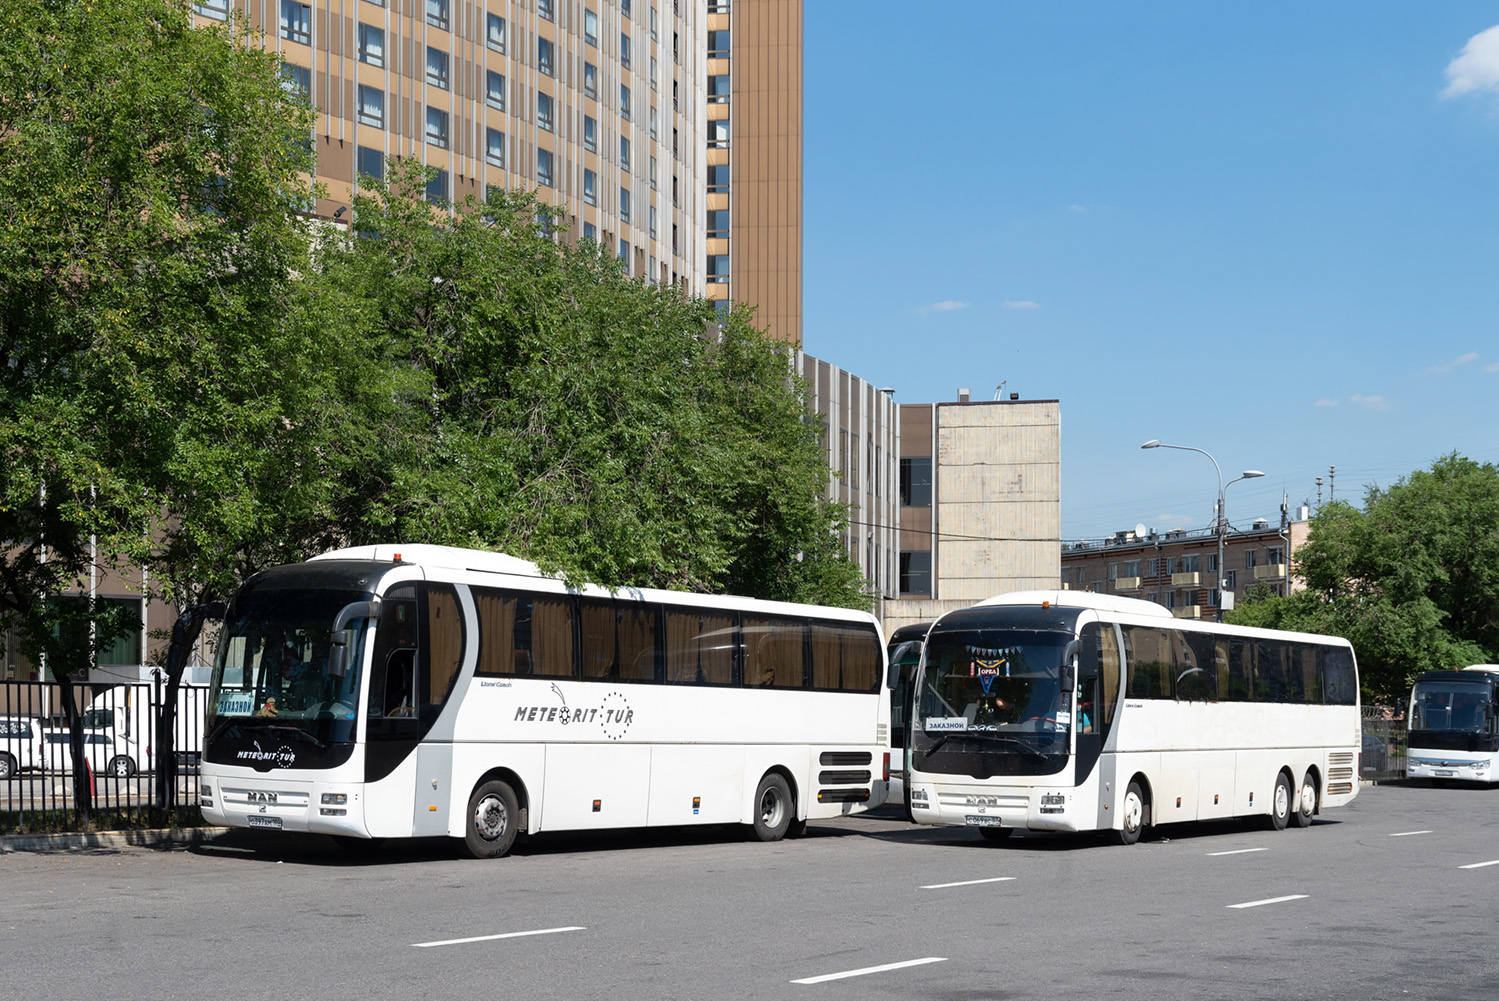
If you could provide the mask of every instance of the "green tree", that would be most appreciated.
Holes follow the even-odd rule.
[[[381,362],[359,389],[379,434],[378,458],[360,474],[349,519],[351,538],[416,540],[507,551],[568,575],[601,583],[713,591],[728,589],[769,597],[867,606],[858,571],[836,545],[841,513],[821,499],[828,472],[785,353],[739,314],[720,324],[711,303],[671,287],[633,280],[592,241],[575,246],[553,238],[554,212],[528,194],[497,193],[452,215],[425,202],[421,167],[392,163],[389,186],[372,186],[355,200],[358,240],[322,248],[318,279],[357,342]]]
[[[76,644],[78,608],[53,599],[86,577],[96,558],[155,564],[168,596],[177,597],[189,577],[204,579],[239,569],[230,556],[260,532],[266,493],[242,503],[242,483],[263,484],[260,456],[278,455],[284,467],[305,399],[265,393],[270,371],[307,357],[287,341],[291,276],[307,264],[307,230],[296,213],[309,203],[311,109],[281,83],[279,58],[253,42],[239,22],[208,31],[193,28],[187,6],[175,0],[11,0],[0,7],[0,537],[12,541],[0,555],[0,618],[18,627],[26,648],[60,677],[88,659]],[[113,639],[107,618],[93,637],[99,647]],[[192,560],[175,559],[184,541],[197,547]],[[63,685],[64,713],[76,717],[69,687]]]
[[[1417,672],[1492,661],[1499,652],[1499,468],[1453,454],[1438,458],[1429,470],[1416,471],[1387,489],[1368,488],[1362,509],[1343,502],[1330,503],[1313,519],[1307,543],[1296,553],[1296,569],[1307,580],[1307,589],[1285,598],[1248,601],[1228,618],[1233,622],[1331,633],[1348,638],[1356,647],[1366,699],[1386,702],[1404,696]]]

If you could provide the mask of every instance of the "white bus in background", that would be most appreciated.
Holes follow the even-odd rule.
[[[380,545],[343,550],[252,576],[229,604],[213,671],[201,787],[202,812],[212,824],[322,833],[354,839],[444,835],[462,839],[474,857],[503,856],[520,833],[668,825],[745,823],[764,841],[800,832],[808,820],[857,812],[884,802],[888,783],[890,706],[881,633],[872,615],[858,611],[659,590],[572,588],[509,556],[446,547]]]
[[[917,677],[916,707],[906,778],[917,823],[973,826],[992,841],[1019,829],[1039,831],[1112,831],[1119,843],[1133,844],[1151,824],[1261,815],[1271,827],[1306,826],[1321,809],[1348,804],[1357,794],[1361,732],[1356,665],[1350,644],[1337,638],[1174,619],[1167,609],[1149,602],[1082,591],[1011,593],[944,616],[932,624]]]
[[[82,725],[87,732],[102,736],[113,746],[104,768],[115,777],[129,777],[140,771],[154,771],[157,765],[156,741],[156,721],[159,715],[161,692],[165,692],[165,685],[142,683],[113,686],[102,691],[91,700],[83,712]],[[177,710],[174,721],[174,753],[180,763],[195,764],[200,756],[207,700],[207,686],[181,685],[178,692]]]
[[[1454,780],[1488,783],[1499,782],[1499,730],[1495,724],[1499,711],[1499,665],[1474,665],[1459,671],[1431,671],[1422,673],[1414,683],[1409,708],[1406,777],[1431,779],[1433,783]]]
[[[891,773],[888,797],[889,802],[902,804],[909,820],[910,810],[902,777],[904,772],[906,751],[910,737],[910,712],[912,704],[912,686],[930,621],[902,626],[892,631],[887,640],[889,683],[891,690]]]

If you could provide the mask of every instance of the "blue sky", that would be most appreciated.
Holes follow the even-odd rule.
[[[1282,492],[1316,504],[1315,478],[1335,465],[1338,497],[1361,498],[1366,484],[1387,485],[1449,451],[1499,463],[1499,5],[1464,1],[1235,5],[1194,3],[905,3],[808,0],[806,11],[804,350],[897,391],[897,402],[953,401],[960,386],[987,400],[1001,381],[1024,398],[1062,401],[1062,538],[1095,538],[1142,523],[1159,530],[1207,527],[1218,484],[1209,460],[1188,451],[1139,450],[1148,438],[1201,448],[1215,455],[1228,481],[1247,468],[1267,473],[1228,490],[1229,520],[1278,519]]]

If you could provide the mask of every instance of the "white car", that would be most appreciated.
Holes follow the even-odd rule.
[[[37,718],[24,716],[0,716],[0,780],[7,780],[22,770],[35,769],[38,765],[41,728]]]
[[[84,731],[83,737],[85,754],[89,767],[97,774],[108,772],[124,777],[131,775],[135,770],[134,762],[126,755],[115,754],[115,741],[103,733]],[[42,734],[42,764],[49,771],[71,772],[73,763],[70,745],[70,735],[68,729],[43,729]]]

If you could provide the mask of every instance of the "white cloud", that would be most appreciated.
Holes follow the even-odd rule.
[[[1492,373],[1499,373],[1499,362],[1494,363],[1489,363],[1482,366],[1482,371]]]
[[[920,312],[941,312],[952,311],[967,308],[970,304],[966,302],[954,300],[947,300],[934,303],[921,308]]]
[[[1324,397],[1317,400],[1314,406],[1321,407],[1334,407],[1338,405],[1338,400]]]
[[[1073,204],[1066,206],[1069,211],[1081,213],[1086,211],[1086,207],[1079,204]]]
[[[1002,305],[1008,309],[1035,309],[1039,308],[1039,304],[1033,301],[1023,300],[1019,301],[1005,301]]]
[[[1442,93],[1442,97],[1449,98],[1486,90],[1499,92],[1499,24],[1470,38],[1459,55],[1450,61],[1446,69],[1448,85]]]
[[[1479,354],[1475,352],[1468,352],[1447,363],[1428,367],[1427,371],[1432,374],[1448,374],[1460,367],[1475,361],[1479,358]]]
[[[1349,402],[1377,411],[1386,411],[1391,409],[1391,405],[1383,396],[1375,395],[1354,394],[1349,398]]]

